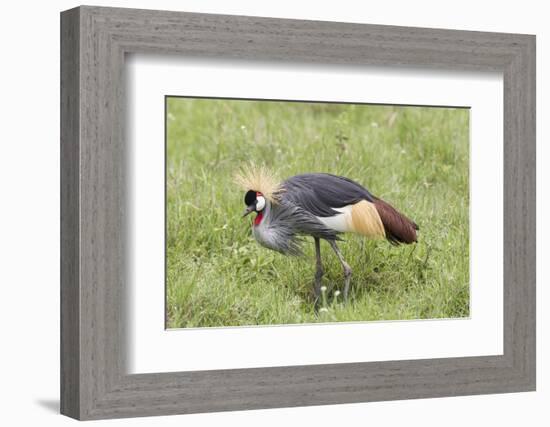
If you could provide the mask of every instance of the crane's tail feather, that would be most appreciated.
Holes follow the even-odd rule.
[[[392,244],[397,245],[401,243],[409,244],[417,241],[417,235],[416,231],[419,230],[418,225],[384,201],[374,197],[374,205],[379,215],[385,230],[386,237]]]

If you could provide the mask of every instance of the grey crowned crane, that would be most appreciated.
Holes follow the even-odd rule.
[[[319,298],[323,273],[320,249],[320,239],[326,240],[335,252],[343,268],[345,281],[344,286],[344,300],[347,300],[352,270],[345,260],[336,243],[340,234],[348,232],[357,233],[371,239],[386,238],[392,245],[409,244],[417,241],[417,224],[409,219],[387,203],[373,195],[361,185],[347,178],[325,173],[314,173],[297,175],[279,183],[267,169],[251,167],[236,175],[236,182],[246,191],[245,200],[246,209],[243,216],[256,212],[252,225],[252,231],[256,240],[263,246],[287,255],[301,255],[302,236],[310,236],[314,238],[316,254],[316,268],[314,294],[317,302]]]

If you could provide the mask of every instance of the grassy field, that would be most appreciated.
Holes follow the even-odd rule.
[[[169,98],[167,102],[167,296],[167,327],[171,328],[404,319],[453,318],[469,316],[469,111],[461,109],[295,103]],[[286,257],[257,245],[251,234],[251,217],[242,218],[244,192],[233,183],[233,175],[240,166],[250,161],[268,166],[282,178],[305,172],[329,172],[354,179],[418,223],[420,228],[418,244],[395,247],[385,241],[368,241],[356,235],[345,235],[340,247],[353,272],[348,303],[344,305],[337,291],[343,287],[343,274],[339,262],[327,243],[322,241],[321,248],[325,268],[323,310],[314,311],[313,280],[315,268],[313,239],[307,238],[304,257]]]

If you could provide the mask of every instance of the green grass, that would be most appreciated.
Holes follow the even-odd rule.
[[[167,103],[167,327],[171,328],[407,319],[467,317],[469,313],[469,111],[463,109],[322,104],[168,98]],[[420,227],[418,244],[395,247],[384,241],[369,241],[354,235],[345,235],[340,247],[353,272],[348,303],[344,305],[337,291],[343,287],[343,273],[336,257],[325,241],[321,246],[325,270],[324,310],[316,314],[313,301],[314,251],[313,239],[307,238],[304,257],[286,257],[257,245],[251,234],[251,217],[242,218],[244,192],[233,184],[232,178],[237,168],[250,161],[270,167],[283,178],[306,172],[329,172],[354,179],[416,221]]]

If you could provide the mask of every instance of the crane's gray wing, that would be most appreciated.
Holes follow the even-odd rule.
[[[281,200],[292,203],[315,216],[324,217],[328,217],[340,214],[333,208],[340,208],[344,206],[354,204],[362,200],[366,200],[370,202],[374,202],[374,197],[368,190],[356,182],[344,177],[322,173],[312,173],[293,176],[282,183]]]
[[[311,213],[304,209],[300,206],[284,200],[280,205],[276,205],[273,210],[274,220],[284,223],[287,227],[292,229],[295,234],[302,235],[308,235],[329,240],[334,240],[338,239],[338,232],[327,227],[321,222]]]

